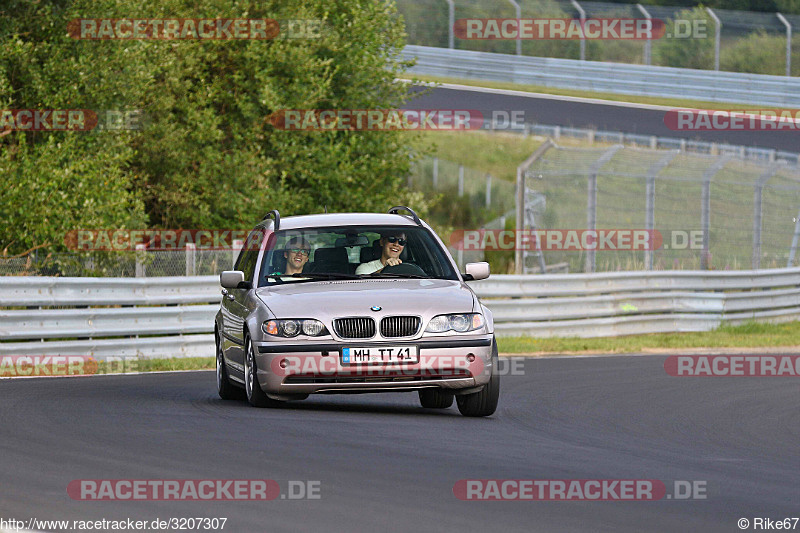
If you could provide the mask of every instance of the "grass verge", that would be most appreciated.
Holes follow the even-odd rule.
[[[723,326],[715,330],[704,332],[657,334],[618,337],[582,338],[552,338],[512,337],[498,338],[499,349],[501,354],[589,353],[633,353],[646,351],[713,348],[742,348],[791,347],[800,345],[800,322],[796,321],[781,324],[749,323],[738,326]]]
[[[480,80],[433,76],[414,74],[410,78],[430,83],[445,83],[496,89],[513,90],[526,92],[548,94],[558,96],[567,96],[587,98],[593,98],[615,102],[623,102],[665,106],[675,108],[688,108],[725,110],[729,109],[744,110],[762,110],[769,106],[740,103],[712,102],[688,99],[668,98],[634,95],[629,95],[573,89],[566,89],[544,86]]]
[[[781,324],[751,323],[739,326],[724,326],[709,332],[658,334],[584,339],[580,338],[554,338],[540,339],[529,337],[510,337],[498,338],[499,350],[502,355],[521,354],[561,354],[634,353],[663,350],[698,349],[764,348],[793,347],[800,345],[800,321]],[[215,369],[214,356],[204,357],[157,359],[138,359],[134,365],[136,372]],[[120,367],[100,362],[99,373],[122,373]],[[134,367],[128,366],[127,371],[134,371]]]

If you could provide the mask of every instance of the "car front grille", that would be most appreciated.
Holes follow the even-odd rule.
[[[389,316],[382,319],[380,325],[381,335],[386,338],[402,337],[406,337],[415,335],[419,329],[420,325],[420,318],[415,316]]]
[[[336,332],[341,338],[352,339],[359,339],[370,338],[374,336],[376,331],[375,321],[369,317],[349,317],[347,318],[338,318],[333,321],[334,328]]]

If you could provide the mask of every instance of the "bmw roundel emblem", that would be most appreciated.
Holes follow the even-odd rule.
[[[382,308],[379,306],[372,306],[370,309],[375,312],[377,312],[381,310]]]

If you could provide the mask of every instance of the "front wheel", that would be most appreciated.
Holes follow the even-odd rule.
[[[480,392],[456,397],[457,406],[460,413],[465,416],[474,417],[482,417],[492,415],[496,410],[498,404],[500,387],[498,369],[498,348],[495,340],[493,340],[492,351],[492,374],[489,381]]]
[[[216,337],[216,375],[218,394],[221,399],[228,400],[240,400],[243,396],[242,390],[231,383],[228,376],[227,367],[225,362],[219,337]]]
[[[247,400],[252,406],[259,407],[277,407],[283,405],[283,402],[269,398],[263,391],[258,381],[257,368],[255,357],[251,341],[250,336],[246,334],[245,339],[245,358],[244,373],[245,389]]]

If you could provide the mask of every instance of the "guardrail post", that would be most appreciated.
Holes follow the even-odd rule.
[[[231,268],[234,269],[235,267],[236,261],[240,253],[244,246],[244,240],[234,240],[232,243],[232,255]]]
[[[602,166],[610,160],[617,151],[624,147],[621,145],[616,145],[610,148],[591,165],[587,176],[588,180],[587,213],[587,230],[592,231],[596,231],[596,224],[597,214],[596,210],[597,202],[597,175]],[[594,272],[596,267],[596,250],[592,249],[587,250],[585,264],[585,273]]]
[[[584,31],[586,18],[586,14],[584,10],[576,0],[571,0],[572,5],[574,6],[579,13],[579,17],[581,21],[581,26],[580,53],[580,60],[585,60],[585,38]]]
[[[777,171],[783,165],[777,164],[773,164],[760,176],[754,186],[754,203],[753,226],[752,268],[755,270],[760,268],[760,262],[762,239],[762,195],[763,189],[767,182]]]
[[[492,178],[491,174],[487,173],[486,178],[486,199],[485,204],[486,208],[489,208],[491,203],[491,194]]]
[[[454,0],[446,0],[448,4],[448,49],[454,49],[454,39],[455,9],[455,5]]]
[[[144,244],[137,244],[135,247],[135,277],[145,277],[146,273],[145,266],[143,262],[146,252],[146,248]]]
[[[652,24],[652,17],[646,9],[642,5],[637,3],[636,6],[639,10],[645,17],[648,21],[647,32],[648,30],[648,37],[645,43],[644,56],[644,61],[646,65],[651,65],[651,36],[653,27]]]
[[[516,232],[515,245],[515,274],[523,274],[523,265],[522,232],[524,229],[525,195],[525,175],[530,166],[538,159],[549,149],[555,145],[552,139],[548,139],[541,145],[522,163],[517,167],[516,182],[516,213],[515,228]],[[536,235],[536,244],[539,250],[542,251]]]
[[[517,25],[519,26],[521,18],[521,9],[519,4],[514,0],[507,0],[515,7],[515,14],[517,21]],[[516,41],[516,55],[518,56],[522,55],[521,52],[521,33],[518,26]]]
[[[459,165],[458,172],[458,197],[462,197],[464,193],[464,167],[463,165]]]
[[[439,160],[438,157],[434,157],[433,160],[433,164],[432,179],[433,189],[437,189],[438,183],[439,164]]]
[[[186,243],[185,255],[186,263],[186,276],[194,276],[196,269],[196,247],[195,243]]]
[[[701,270],[707,270],[710,268],[710,255],[709,244],[710,222],[710,186],[713,176],[722,169],[725,165],[733,156],[726,155],[721,157],[710,167],[703,173],[702,180],[701,219],[701,226],[703,238],[703,244],[701,256]]]
[[[721,29],[722,25],[720,20],[711,8],[707,7],[706,6],[706,10],[715,22],[715,63],[714,70],[719,71],[720,63],[720,51]]]
[[[785,71],[785,76],[791,76],[791,60],[792,38],[792,26],[784,16],[779,12],[777,12],[776,15],[779,19],[786,27],[786,48]]]

